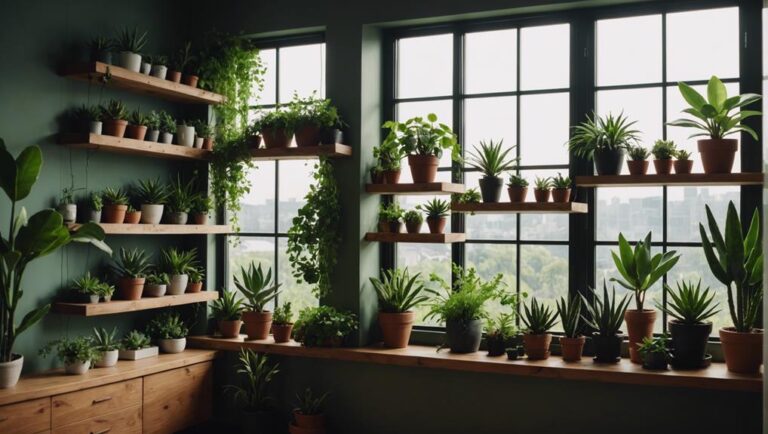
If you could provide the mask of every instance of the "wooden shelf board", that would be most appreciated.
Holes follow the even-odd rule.
[[[460,242],[464,242],[466,238],[464,233],[445,233],[441,234],[421,233],[414,234],[404,233],[392,233],[370,232],[365,234],[365,240],[370,241],[394,243],[433,243],[442,244]]]
[[[218,298],[218,291],[202,291],[195,293],[188,293],[177,295],[168,295],[160,297],[148,297],[137,300],[114,300],[109,302],[89,303],[76,303],[58,302],[53,304],[53,311],[56,313],[89,317],[115,314],[176,306],[210,301]]]
[[[97,150],[128,155],[146,156],[167,159],[194,160],[208,161],[212,155],[212,151],[176,145],[122,138],[107,135],[91,134],[74,134],[64,133],[58,135],[58,144],[73,148]]]
[[[444,194],[465,193],[465,186],[461,184],[442,182],[434,182],[432,183],[415,183],[393,184],[366,184],[366,192],[372,194],[414,195],[433,195]]]
[[[550,213],[588,213],[588,207],[586,203],[574,202],[561,203],[547,202],[546,203],[528,202],[513,203],[507,202],[500,202],[496,203],[455,203],[451,205],[451,212],[458,212],[482,214],[485,213],[493,214],[516,213],[541,214]]]
[[[106,234],[119,235],[195,235],[226,234],[231,233],[231,228],[227,225],[198,225],[188,224],[184,225],[164,224],[116,224],[100,223]],[[68,227],[73,230],[79,227],[79,224],[69,224]]]
[[[654,174],[640,175],[583,176],[576,176],[574,182],[577,187],[644,186],[715,186],[738,185],[762,185],[764,178],[763,173],[744,173],[714,174],[694,173],[692,174],[681,174],[659,175]]]
[[[331,145],[324,145],[304,147],[272,148],[273,149],[260,148],[251,150],[251,155],[253,160],[285,160],[308,159],[315,159],[321,157],[327,157],[334,158],[352,156],[352,147],[341,144],[333,144]]]
[[[224,96],[198,88],[134,72],[124,68],[99,62],[64,65],[60,70],[60,75],[70,78],[88,81],[97,81],[108,74],[112,75],[106,84],[131,91],[160,97],[168,100],[188,103],[219,104],[224,101]]]
[[[135,361],[119,360],[116,366],[108,368],[93,368],[83,375],[66,375],[63,369],[58,369],[22,377],[19,382],[14,388],[0,389],[0,406],[28,400],[57,395],[132,379],[213,360],[217,356],[217,351],[193,349],[188,349],[178,354],[162,354],[158,356]]]
[[[216,350],[237,351],[241,348],[248,348],[261,352],[279,355],[371,363],[419,368],[430,368],[487,373],[527,376],[540,378],[590,381],[610,383],[755,392],[762,392],[762,375],[742,375],[728,372],[724,363],[714,363],[707,369],[688,371],[678,371],[670,370],[661,372],[645,370],[626,359],[617,364],[596,364],[588,357],[577,363],[566,363],[559,357],[553,356],[546,360],[536,361],[521,360],[509,361],[505,357],[488,357],[485,351],[469,354],[454,354],[447,351],[436,352],[434,347],[413,345],[403,349],[387,349],[379,347],[347,348],[317,348],[303,347],[294,341],[284,344],[275,344],[272,339],[256,341],[244,341],[243,338],[226,339],[207,336],[195,336],[188,339],[190,345],[196,348]]]

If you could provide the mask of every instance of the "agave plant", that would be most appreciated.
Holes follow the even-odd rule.
[[[602,336],[613,336],[619,333],[624,317],[625,312],[631,300],[629,294],[625,294],[623,298],[617,302],[614,286],[610,295],[608,291],[606,282],[604,280],[603,285],[603,293],[602,297],[598,297],[591,288],[592,295],[588,298],[581,294],[580,295],[587,314],[582,316],[584,323]]]
[[[557,317],[556,312],[551,309],[551,307],[540,304],[534,296],[529,305],[524,306],[524,315],[521,317],[527,329],[528,333],[535,335],[545,334],[557,324]]]
[[[515,164],[519,161],[519,157],[509,157],[509,153],[516,149],[516,145],[506,149],[502,149],[503,139],[498,142],[491,140],[489,142],[479,141],[479,147],[475,146],[473,151],[470,151],[469,158],[465,161],[468,165],[482,172],[485,177],[497,177],[505,171],[515,168]]]
[[[682,281],[677,283],[677,292],[667,285],[664,286],[666,292],[671,300],[668,300],[666,306],[662,303],[656,303],[657,308],[663,311],[680,322],[689,325],[701,324],[718,313],[717,304],[714,300],[715,294],[708,288],[701,290],[701,279],[694,286],[693,282]]]
[[[262,312],[270,301],[276,298],[280,291],[278,290],[281,284],[274,284],[272,277],[272,269],[268,267],[265,275],[260,263],[256,268],[255,263],[251,263],[248,268],[242,266],[240,278],[234,276],[234,283],[246,299],[245,306],[248,310],[256,312]]]
[[[434,293],[433,291],[425,288],[418,273],[412,277],[410,276],[407,268],[402,270],[398,268],[382,271],[382,279],[369,278],[377,294],[380,305],[380,311],[387,313],[402,313],[410,311],[416,306],[430,300],[426,293]]]
[[[438,198],[434,198],[423,205],[417,205],[417,209],[421,210],[426,213],[428,218],[439,218],[444,217],[448,215],[450,210],[450,204],[446,201]]]
[[[150,204],[157,205],[164,204],[168,198],[169,194],[167,186],[161,182],[158,178],[153,179],[139,180],[134,190],[134,194],[141,204]]]
[[[637,121],[630,121],[622,113],[617,116],[610,114],[604,117],[600,117],[594,112],[591,117],[589,115],[586,121],[573,128],[573,133],[568,143],[569,150],[579,157],[593,159],[595,151],[625,149],[639,140],[639,131],[633,128]]]
[[[236,292],[223,290],[221,293],[221,297],[213,301],[211,305],[211,314],[215,320],[232,321],[241,319],[244,308],[242,300],[238,298]]]

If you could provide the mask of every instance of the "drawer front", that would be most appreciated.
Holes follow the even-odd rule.
[[[52,399],[52,426],[55,428],[106,414],[125,408],[141,404],[142,384],[142,378],[87,389],[55,396]]]
[[[58,427],[53,430],[56,434],[141,434],[142,426],[142,411],[141,404],[94,417],[89,419]]]
[[[213,362],[205,362],[144,377],[143,424],[145,434],[163,434],[172,433],[203,422],[211,418],[212,410],[213,376]]]
[[[31,434],[43,432],[51,429],[51,399],[46,397],[0,407],[0,433],[7,434]]]

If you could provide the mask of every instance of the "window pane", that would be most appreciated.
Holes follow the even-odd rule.
[[[503,140],[504,147],[513,147],[516,142],[516,97],[473,98],[465,100],[464,110],[465,116],[465,136],[464,143],[465,151],[470,151],[482,141],[494,140],[496,142]]]
[[[259,162],[256,167],[250,170],[248,174],[248,178],[251,184],[250,192],[244,196],[241,202],[242,209],[239,216],[242,232],[270,233],[274,232],[275,218],[274,206],[275,198],[275,162]]]
[[[298,213],[298,211],[306,202],[304,198],[313,183],[312,174],[314,170],[314,162],[298,160],[296,161],[279,161],[279,202],[278,206],[279,220],[279,233],[286,233],[290,228],[292,224],[292,220]]]
[[[516,293],[516,267],[517,247],[513,244],[484,244],[466,243],[466,262],[467,268],[474,267],[477,271],[479,276],[484,279],[490,279],[494,277],[500,272],[504,275],[502,282],[506,283],[506,290],[511,293]],[[496,301],[487,304],[487,308],[492,317],[496,317],[499,313],[511,311],[510,307],[502,305]]]
[[[291,100],[295,92],[301,97],[311,96],[313,92],[317,91],[317,97],[325,97],[325,44],[315,44],[281,48],[279,55],[279,73],[280,77],[279,86],[279,103],[285,103]]]
[[[541,302],[555,309],[557,299],[568,294],[569,267],[568,262],[568,246],[521,245],[521,291],[528,293],[529,297],[534,296]],[[556,331],[562,330],[562,325],[558,324],[555,328]]]
[[[261,263],[263,268],[271,267],[274,271],[274,259],[275,245],[273,237],[240,237],[240,242],[236,244],[228,243],[229,253],[228,259],[230,276],[228,288],[235,290],[233,278],[236,275],[240,276],[240,270],[244,267],[249,266],[252,262]]]
[[[570,57],[570,24],[565,24],[558,25],[523,28],[521,32],[521,90],[564,88],[569,87]]]
[[[276,49],[268,49],[259,51],[259,55],[263,65],[266,69],[265,73],[263,76],[263,90],[259,93],[256,88],[254,88],[251,100],[249,102],[250,105],[262,105],[275,104],[277,95],[276,88],[276,76],[277,78],[276,69]]]
[[[569,222],[569,218],[567,214],[521,214],[521,233],[520,238],[527,241],[534,240],[563,241],[568,241]],[[564,168],[560,170],[527,170],[521,171],[521,175],[527,179],[529,183],[529,189],[526,201],[535,201],[533,190],[536,177],[553,177],[559,173],[564,176],[568,176],[568,168]]]
[[[410,102],[397,104],[397,120],[402,122],[414,117],[420,116],[426,118],[427,114],[434,113],[438,118],[438,122],[452,127],[453,123],[452,101],[448,100],[440,100],[438,101]],[[408,167],[407,158],[403,160],[402,169],[403,169],[400,182],[405,183],[412,182],[412,178]],[[440,167],[451,167],[451,157],[450,152],[444,152],[440,160]],[[438,172],[438,181],[444,181],[449,182],[451,178],[450,172]]]
[[[568,93],[558,93],[554,94],[526,95],[521,97],[521,143],[521,165],[540,165],[569,164],[568,150],[565,144],[569,137],[569,128],[570,118]]]
[[[734,78],[739,76],[739,17],[738,7],[715,9],[667,14],[667,77],[668,81],[689,80],[705,80],[715,75],[721,78]]]
[[[645,237],[648,232],[652,230],[654,240],[661,241],[662,237],[662,189],[651,187],[640,187],[636,188],[597,188],[596,209],[596,240],[616,242],[620,231],[631,242]]]
[[[661,15],[656,15],[603,20],[597,21],[596,28],[596,82],[600,86],[660,82],[662,77],[662,46]]]
[[[465,227],[465,232],[468,239],[497,240],[514,240],[516,237],[516,222],[517,216],[514,214],[477,214],[473,215],[465,213],[466,220]],[[476,188],[479,192],[479,179],[482,175],[478,172],[467,172],[465,175],[465,184],[467,188]],[[502,192],[501,201],[509,201],[505,187]]]
[[[279,303],[290,302],[292,305],[292,310],[296,316],[301,309],[308,307],[319,305],[319,300],[311,293],[311,285],[304,283],[298,284],[292,274],[292,270],[287,253],[287,238],[280,238],[278,242],[278,268],[277,275],[278,283],[282,284],[278,301]]]
[[[408,267],[409,273],[413,276],[420,272],[422,280],[428,281],[431,273],[435,273],[447,282],[451,282],[451,249],[450,245],[435,244],[420,244],[402,243],[397,245],[397,267]],[[441,325],[434,319],[424,320],[425,315],[429,309],[427,305],[422,305],[414,309],[415,313],[415,323],[423,325]],[[431,284],[429,286],[434,288],[435,286]]]
[[[611,113],[616,116],[623,112],[630,121],[636,121],[634,128],[640,130],[642,144],[650,149],[655,140],[662,138],[663,129],[662,102],[662,93],[661,88],[649,88],[647,89],[633,89],[598,91],[596,104],[598,114],[602,116]]]
[[[397,98],[403,98],[448,95],[452,93],[453,49],[453,39],[452,34],[398,39],[397,47]]]
[[[516,90],[517,34],[517,29],[467,33],[465,37],[465,93],[477,93],[511,91]]]
[[[706,219],[705,205],[709,205],[715,218],[722,225],[725,220],[726,213],[729,201],[733,201],[738,210],[740,202],[740,189],[736,187],[668,187],[668,240],[674,242],[701,242],[698,226],[700,222],[706,224]]]

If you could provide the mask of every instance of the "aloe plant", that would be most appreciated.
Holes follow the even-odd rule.
[[[582,318],[585,324],[597,332],[602,336],[613,336],[619,333],[624,319],[624,315],[628,306],[631,301],[629,294],[625,294],[623,298],[617,302],[615,286],[610,294],[607,289],[607,285],[604,279],[603,284],[603,296],[599,298],[591,288],[592,295],[588,298],[580,294],[587,315],[582,314]]]
[[[562,296],[557,302],[557,311],[566,337],[571,338],[575,338],[581,335],[582,323],[581,315],[582,307],[581,297],[576,296],[568,298]]]
[[[593,113],[592,117],[588,116],[586,121],[573,128],[573,133],[568,143],[569,150],[579,157],[593,159],[595,151],[626,149],[639,140],[639,131],[633,128],[637,121],[631,121],[622,113],[617,116],[610,114],[604,117],[600,117]]]
[[[717,304],[714,299],[715,294],[708,288],[701,290],[701,279],[694,286],[693,282],[682,281],[677,283],[677,290],[675,291],[667,285],[663,285],[669,298],[666,305],[657,302],[656,307],[682,323],[690,325],[701,324],[718,313]]]
[[[256,312],[264,312],[266,304],[276,298],[280,291],[278,290],[281,284],[274,284],[272,277],[272,268],[267,268],[266,274],[259,263],[257,268],[254,262],[247,267],[242,267],[240,277],[234,276],[234,283],[246,299],[245,305],[248,310]]]
[[[381,280],[377,278],[369,278],[377,294],[380,306],[380,311],[388,313],[402,313],[410,311],[415,307],[429,300],[428,293],[434,292],[424,287],[423,283],[418,273],[411,277],[407,268],[401,269],[397,268],[383,271]]]
[[[549,330],[557,324],[557,313],[549,307],[542,304],[533,296],[530,304],[525,306],[522,319],[527,329],[528,333],[535,335],[541,335],[549,332]]]

